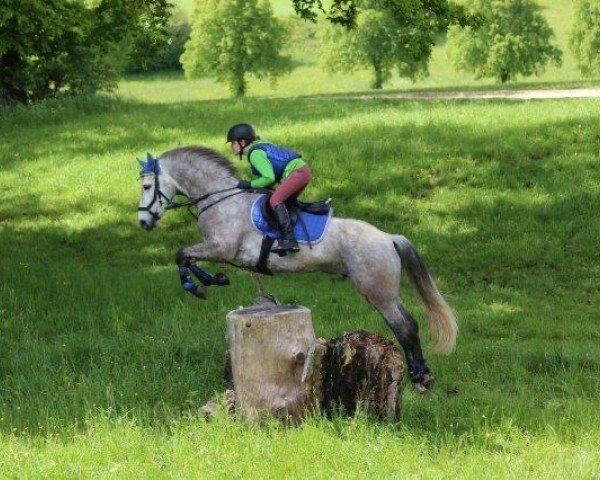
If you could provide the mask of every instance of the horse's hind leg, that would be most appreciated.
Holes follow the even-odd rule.
[[[421,392],[426,391],[433,382],[434,378],[426,364],[423,356],[417,323],[404,306],[398,296],[397,290],[399,281],[399,265],[379,263],[380,268],[374,273],[358,270],[350,277],[361,293],[380,313],[395,335],[405,354],[411,380],[417,390]]]
[[[419,392],[423,393],[432,385],[434,378],[426,364],[422,351],[419,335],[419,328],[416,321],[404,306],[399,298],[396,302],[383,306],[376,306],[395,335],[404,351],[409,368],[409,372],[412,383]]]

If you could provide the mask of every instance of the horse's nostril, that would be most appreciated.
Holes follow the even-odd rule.
[[[153,229],[156,225],[156,222],[151,219],[146,219],[144,220],[139,220],[140,225],[144,230],[149,231]]]

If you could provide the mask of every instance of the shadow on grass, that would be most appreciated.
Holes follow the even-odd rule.
[[[458,352],[449,358],[430,358],[440,381],[428,398],[407,394],[404,426],[436,439],[440,429],[460,434],[478,427],[484,414],[487,424],[511,417],[518,428],[534,430],[552,422],[557,399],[563,404],[593,397],[599,382],[585,380],[599,372],[597,326],[577,319],[593,315],[598,298],[597,254],[599,192],[586,186],[598,177],[597,150],[600,139],[593,123],[577,119],[482,129],[470,121],[391,124],[387,121],[347,124],[354,115],[376,116],[401,104],[409,111],[423,108],[415,102],[336,102],[336,108],[307,100],[217,101],[175,105],[146,105],[102,99],[94,106],[78,102],[40,106],[40,111],[19,111],[2,131],[2,170],[18,173],[28,162],[43,159],[57,149],[64,157],[109,156],[113,152],[155,150],[154,146],[198,131],[198,138],[219,138],[231,123],[240,118],[260,118],[263,131],[289,124],[291,140],[314,161],[316,191],[334,196],[337,215],[367,219],[384,230],[409,236],[421,251],[462,322]],[[212,299],[202,304],[180,291],[172,259],[177,248],[200,238],[184,211],[170,216],[159,230],[148,235],[137,227],[134,210],[138,197],[128,203],[110,197],[106,200],[120,220],[99,220],[88,228],[71,229],[50,220],[95,215],[97,206],[82,199],[66,204],[51,203],[35,195],[33,184],[27,192],[2,191],[0,240],[3,250],[0,320],[0,404],[6,413],[0,429],[6,432],[52,426],[82,428],[85,418],[99,408],[117,415],[131,414],[145,423],[165,425],[191,412],[225,386],[221,379],[225,312],[252,300],[252,286],[247,275],[228,268],[234,286],[213,293]],[[305,302],[303,292],[309,292],[317,323],[336,322],[334,326],[320,326],[333,336],[360,327],[388,333],[349,285],[322,275],[280,276],[267,283],[280,287],[284,298]],[[415,294],[407,294],[411,309],[416,310]],[[487,106],[472,106],[474,116]],[[506,402],[507,391],[516,401]],[[12,137],[13,128],[24,134]],[[53,166],[42,165],[48,175]]]

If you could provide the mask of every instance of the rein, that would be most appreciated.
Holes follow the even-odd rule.
[[[272,190],[262,188],[244,189],[240,189],[235,192],[220,198],[213,202],[198,210],[197,215],[192,212],[190,207],[195,205],[199,202],[207,199],[213,195],[225,192],[238,189],[238,187],[232,187],[230,188],[224,189],[208,193],[196,199],[188,200],[187,202],[177,203],[170,201],[168,205],[164,208],[169,209],[174,209],[187,206],[190,213],[194,218],[198,219],[200,215],[212,207],[225,200],[242,193],[268,193]]]
[[[172,198],[168,198],[160,189],[160,183],[158,179],[159,174],[154,172],[154,195],[151,202],[144,207],[138,207],[138,212],[148,212],[155,220],[159,220],[159,215],[151,210],[152,206],[158,201],[161,207],[164,205],[165,210],[172,210],[183,207],[188,207],[188,210],[193,217],[197,219],[210,208],[230,198],[245,192],[262,193],[269,192],[270,190],[259,188],[248,190],[244,190],[234,187],[226,188],[205,194],[197,198],[188,198],[188,202],[175,202]],[[239,190],[226,195],[198,210],[195,215],[192,211],[191,206],[197,207],[198,203],[220,193],[229,192],[232,190]],[[166,204],[162,203],[164,199]]]
[[[187,206],[189,213],[197,219],[200,215],[210,208],[227,199],[239,194],[244,193],[244,190],[240,190],[231,194],[225,196],[202,208],[198,210],[197,214],[193,213],[190,207],[193,206],[197,206],[197,203],[207,199],[216,194],[238,189],[238,187],[233,187],[224,189],[208,193],[198,198],[189,200],[181,203],[170,201],[165,208],[166,210],[172,209],[176,209],[182,207]]]
[[[195,216],[189,209],[187,210],[197,219],[202,213],[219,203],[225,200],[242,193],[268,193],[272,190],[261,188],[253,188],[251,189],[239,189],[238,191],[222,197],[199,210]],[[172,203],[165,208],[170,209],[178,208],[181,206],[190,206],[195,205],[200,201],[204,200],[215,194],[221,193],[239,188],[237,187],[230,188],[208,193],[197,199],[191,200],[187,202],[179,204]]]
[[[158,214],[150,209],[158,199],[161,207],[163,206],[163,199],[166,201],[165,210],[175,209],[187,206],[189,212],[194,218],[198,219],[200,215],[212,207],[225,200],[245,192],[260,193],[268,192],[271,190],[263,189],[252,189],[250,190],[240,189],[236,186],[207,193],[197,198],[188,199],[186,202],[176,202],[166,196],[160,189],[158,174],[154,173],[154,195],[152,200],[146,207],[138,207],[138,211],[147,211],[155,220],[159,220]],[[192,206],[197,206],[198,203],[209,198],[214,195],[230,191],[239,190],[228,195],[222,197],[198,210],[197,214],[194,214],[191,209]]]
[[[199,202],[208,199],[210,196],[221,193],[237,189],[237,187],[228,188],[208,193],[200,197],[194,199],[190,199],[186,202],[178,203],[180,202],[174,202],[170,201],[166,208],[167,209],[174,209],[185,206],[190,206],[195,205]],[[232,195],[230,195],[222,198],[227,198]],[[236,193],[241,193],[241,191]]]

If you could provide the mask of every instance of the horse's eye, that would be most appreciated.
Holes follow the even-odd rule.
[[[149,190],[151,187],[151,185],[144,185],[143,188],[145,190]]]

